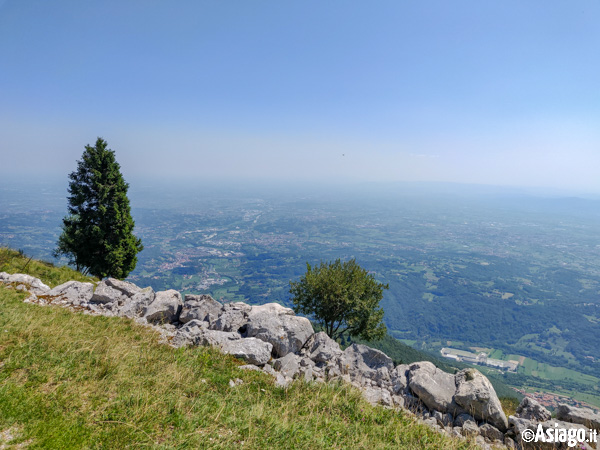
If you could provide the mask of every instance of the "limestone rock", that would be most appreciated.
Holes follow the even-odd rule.
[[[195,319],[205,321],[210,316],[217,319],[222,310],[223,305],[215,300],[209,295],[194,295],[186,294],[181,314],[179,319],[181,323],[186,323]]]
[[[24,285],[25,289],[31,293],[37,295],[44,295],[50,291],[50,287],[43,283],[39,279],[29,275],[23,274],[9,274],[5,272],[0,272],[0,281],[7,284],[9,283],[17,285]]]
[[[91,302],[102,304],[114,303],[117,304],[123,304],[129,297],[122,291],[116,288],[110,283],[106,280],[102,280],[97,286],[92,297]]]
[[[480,435],[492,441],[498,440],[499,441],[504,441],[504,434],[499,430],[495,427],[486,423],[479,427],[479,431]]]
[[[219,346],[224,353],[246,360],[249,364],[258,365],[265,365],[271,358],[272,346],[270,343],[254,338],[241,339],[229,340],[222,343]]]
[[[361,344],[353,344],[344,351],[340,361],[342,365],[343,373],[348,373],[354,381],[363,378],[371,379],[374,378],[379,368],[384,367],[390,371],[394,369],[392,359],[380,351]]]
[[[274,356],[279,357],[285,356],[286,354],[299,352],[314,331],[310,322],[307,318],[296,316],[293,310],[284,307],[276,303],[271,303],[260,306],[254,306],[248,314],[247,322],[245,332],[248,337],[255,337],[273,345]]]
[[[242,328],[247,322],[248,313],[249,313],[252,307],[242,302],[237,302],[224,305],[218,318],[213,323],[211,320],[210,329],[221,331],[232,331],[236,332]]]
[[[532,420],[539,422],[550,420],[551,416],[550,412],[535,400],[529,397],[524,397],[520,404],[516,410],[515,416],[521,418]]]
[[[365,399],[370,403],[374,405],[379,404],[390,407],[394,407],[394,403],[390,394],[387,390],[376,387],[367,387],[362,390],[362,394]]]
[[[143,310],[155,300],[155,291],[150,287],[141,290],[132,296],[125,299],[122,306],[117,311],[118,315],[126,317],[133,318],[141,316],[143,312]]]
[[[52,298],[53,301],[60,300],[66,301],[68,303],[77,306],[90,301],[93,295],[94,287],[92,283],[88,283],[75,281],[69,281],[54,288],[47,292],[46,296]]]
[[[177,348],[179,347],[200,345],[200,341],[208,325],[206,322],[197,320],[192,320],[177,330],[171,342],[172,346]]]
[[[405,364],[400,364],[394,369],[390,372],[390,379],[391,387],[394,393],[398,395],[405,395],[408,391],[408,377],[409,365]]]
[[[292,353],[289,353],[284,356],[274,361],[273,366],[274,369],[280,372],[287,378],[293,379],[297,376],[300,370],[300,362],[301,358],[299,356]]]
[[[439,411],[445,413],[453,413],[458,409],[453,400],[456,388],[454,375],[449,374],[436,367],[434,364],[428,361],[424,361],[410,365],[408,375],[409,383],[409,387],[429,409]]]
[[[319,332],[311,335],[304,345],[301,351],[301,354],[308,357],[316,363],[326,364],[343,353],[338,343],[333,340],[324,332]]]
[[[461,434],[466,437],[475,436],[479,435],[479,427],[478,427],[476,422],[471,420],[466,420],[463,424],[461,428]]]
[[[119,291],[126,297],[132,297],[141,291],[142,289],[136,285],[132,283],[120,280],[113,278],[107,278],[105,281],[107,285],[114,289]]]
[[[143,309],[142,314],[146,319],[149,322],[157,324],[168,323],[173,323],[177,321],[182,307],[182,301],[180,293],[174,290],[169,290],[165,291],[161,291],[156,293],[153,301]]]
[[[560,404],[557,409],[557,419],[567,422],[584,425],[586,427],[600,431],[600,414],[595,413],[594,411],[588,408],[577,408],[564,404]]]
[[[468,421],[474,421],[474,419],[471,415],[464,413],[457,415],[454,420],[453,425],[456,427],[462,427],[465,422]]]
[[[503,432],[507,430],[508,424],[507,420],[495,391],[488,379],[475,369],[465,369],[456,374],[456,392],[454,396],[454,401],[477,419],[490,423]]]

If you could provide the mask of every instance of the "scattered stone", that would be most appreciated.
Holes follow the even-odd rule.
[[[504,434],[499,430],[495,427],[487,423],[485,423],[479,427],[479,431],[480,435],[492,441],[504,441]]]
[[[155,300],[155,293],[151,286],[140,291],[131,297],[125,300],[123,306],[118,309],[118,315],[131,318],[135,318],[141,316],[145,308]]]
[[[394,403],[390,394],[387,390],[379,388],[373,387],[367,387],[362,390],[362,394],[365,399],[370,403],[374,405],[379,404],[389,407],[393,407]]]
[[[293,379],[299,374],[300,368],[300,357],[292,353],[289,353],[284,356],[274,361],[273,368],[278,371],[287,378]]]
[[[234,380],[229,379],[229,385],[232,389],[233,388],[239,385],[243,384],[243,380],[237,378]]]
[[[50,287],[43,283],[39,279],[29,275],[23,274],[9,274],[5,272],[0,272],[0,282],[7,284],[23,285],[23,289],[28,291],[33,294],[38,295],[44,295],[50,291]]]
[[[474,419],[471,415],[464,413],[463,413],[456,416],[453,423],[455,427],[462,427],[465,422],[470,421],[474,421]]]
[[[47,292],[46,296],[54,301],[64,301],[75,306],[79,306],[83,303],[88,303],[91,299],[93,295],[94,287],[92,283],[73,281],[69,281],[54,288]]]
[[[103,304],[114,303],[118,305],[124,303],[129,298],[124,292],[116,288],[107,280],[102,280],[97,286],[92,297],[91,301],[95,303]]]
[[[251,306],[241,302],[237,302],[224,305],[218,318],[214,322],[210,321],[210,329],[221,331],[234,331],[236,332],[241,329],[247,322],[247,317],[252,307]]]

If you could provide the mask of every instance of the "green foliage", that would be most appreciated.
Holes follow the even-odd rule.
[[[352,386],[325,383],[315,384],[296,382],[286,389],[276,387],[272,378],[265,373],[239,370],[241,362],[212,348],[190,348],[174,349],[158,343],[158,333],[127,320],[74,313],[59,307],[44,307],[23,303],[26,294],[0,287],[0,409],[0,430],[11,430],[14,437],[9,444],[14,447],[87,449],[92,448],[270,448],[327,449],[336,448],[375,449],[392,448],[415,449],[420,448],[475,449],[475,444],[445,437],[421,424],[402,412],[370,406]],[[232,389],[229,380],[240,378],[244,382]]]
[[[63,232],[59,238],[55,255],[66,255],[77,268],[100,278],[109,277],[124,279],[137,265],[137,253],[143,249],[141,240],[133,235],[134,222],[131,216],[129,202],[127,195],[128,185],[123,178],[113,151],[107,148],[107,142],[98,137],[94,147],[87,145],[76,170],[70,174],[68,215],[63,219]]]
[[[383,289],[388,289],[388,286],[377,282],[374,277],[358,265],[354,259],[343,263],[338,259],[332,263],[323,263],[313,268],[307,262],[307,273],[297,282],[290,282],[290,291],[293,303],[297,312],[312,316],[323,328],[326,333],[333,339],[337,339],[343,334],[360,337],[367,340],[382,339],[386,333],[386,328],[382,321],[384,313],[383,309],[379,307],[379,303],[383,296]]]

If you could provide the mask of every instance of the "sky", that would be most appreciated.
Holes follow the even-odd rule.
[[[302,0],[298,1],[235,0],[159,1],[155,0],[0,0],[0,175],[65,177],[74,169],[86,144],[93,144],[100,135],[115,152],[126,178],[220,180],[234,183],[260,180],[316,182],[426,181],[536,187],[600,193],[600,4],[597,0],[407,1]]]

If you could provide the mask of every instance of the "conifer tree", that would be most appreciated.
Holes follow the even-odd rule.
[[[55,255],[67,255],[70,263],[75,265],[77,269],[101,278],[108,277],[123,279],[134,269],[137,263],[137,253],[143,249],[141,240],[133,234],[134,222],[131,216],[127,193],[129,185],[124,180],[113,151],[107,148],[107,142],[99,137],[94,147],[87,145],[76,170],[69,175],[68,215],[63,219],[63,230],[57,244]]]

